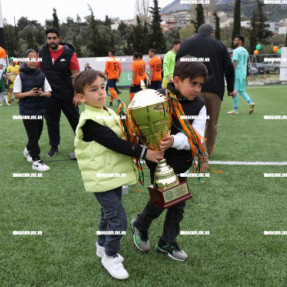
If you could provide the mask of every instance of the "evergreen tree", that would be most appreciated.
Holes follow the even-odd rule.
[[[149,26],[147,22],[148,21],[144,21],[143,30],[143,39],[144,45],[143,50],[144,48],[143,52],[144,54],[148,53],[149,49],[150,49],[149,42],[150,37],[149,32]]]
[[[127,55],[132,55],[134,51],[133,48],[133,33],[131,30],[127,35],[127,44],[124,48],[124,54]]]
[[[57,28],[60,32],[60,28],[59,19],[57,15],[57,12],[55,8],[53,8],[53,27]]]
[[[118,32],[119,30],[120,34],[123,39],[126,39],[130,31],[130,30],[129,26],[122,21],[121,21],[118,27]]]
[[[37,51],[38,50],[38,46],[35,42],[34,37],[32,31],[32,29],[28,28],[27,31],[27,38],[26,36],[27,48],[29,49],[33,49]]]
[[[218,16],[216,11],[214,11],[213,15],[215,19],[215,38],[218,40],[220,40],[220,20]]]
[[[252,54],[256,47],[256,43],[257,41],[256,36],[257,32],[256,29],[256,13],[254,9],[253,14],[251,21],[251,25],[250,38],[250,42],[249,53]]]
[[[16,38],[16,31],[17,33],[16,27],[13,26],[9,24],[4,24],[4,33],[6,48],[6,52],[9,56],[10,58],[11,56],[15,57],[19,56],[17,52],[17,49],[19,44],[18,39],[18,35]]]
[[[270,25],[265,23],[269,20],[268,19],[265,15],[264,16],[263,9],[264,4],[259,0],[257,0],[257,6],[256,25],[256,33],[257,41],[262,44],[267,44],[268,42],[268,38],[272,36],[273,35],[272,31],[268,31],[267,29],[269,26]]]
[[[200,26],[205,23],[204,17],[203,6],[201,4],[197,4],[196,7],[196,21],[193,21],[192,19],[191,23],[193,23],[195,28],[195,33],[197,33]]]
[[[143,27],[141,24],[140,17],[138,16],[136,17],[137,23],[134,27],[133,25],[132,41],[133,53],[134,51],[144,53],[145,51],[144,52],[145,45],[143,39]]]
[[[154,4],[154,6],[150,8],[149,12],[150,11],[152,19],[150,25],[149,29],[150,31],[149,43],[150,47],[153,47],[157,49],[158,53],[165,53],[166,51],[165,38],[161,28],[161,22],[160,9],[158,6],[158,0],[153,0]]]
[[[90,53],[90,56],[96,57],[105,55],[103,47],[103,43],[102,38],[99,32],[98,25],[96,22],[92,8],[89,5],[89,9],[91,14],[89,18],[88,17],[89,27],[90,37],[88,40],[87,47]]]
[[[104,24],[110,28],[111,28],[112,22],[111,18],[107,17],[109,16],[107,15],[106,14]]]
[[[241,18],[241,14],[240,10],[241,2],[240,0],[236,0],[234,7],[234,17],[233,27],[231,43],[231,48],[233,45],[233,41],[236,35],[240,35],[241,24],[240,22]]]
[[[80,42],[76,36],[75,34],[73,37],[73,45],[75,49],[76,54],[77,52],[77,57],[83,57],[82,51],[81,50],[81,46]]]

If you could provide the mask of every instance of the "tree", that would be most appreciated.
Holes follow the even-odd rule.
[[[100,35],[97,22],[95,20],[94,14],[92,9],[90,5],[88,5],[91,14],[88,18],[90,34],[90,36],[88,40],[87,47],[91,54],[91,56],[95,57],[99,56],[103,56],[105,55],[103,47],[103,43],[101,35]]]
[[[53,8],[53,16],[52,14],[53,18],[53,27],[57,28],[60,32],[60,28],[59,19],[57,15],[57,12],[55,8]]]
[[[236,0],[234,7],[234,18],[232,35],[231,44],[231,48],[233,45],[233,41],[236,35],[240,35],[241,24],[240,22],[241,18],[241,14],[240,10],[241,2],[240,0]]]
[[[215,10],[213,14],[215,21],[215,38],[218,40],[220,40],[220,20],[218,16],[216,11]]]
[[[250,38],[250,42],[249,53],[252,54],[256,47],[256,33],[257,35],[256,26],[256,13],[254,9],[253,14],[251,21],[251,25]]]
[[[6,47],[6,52],[9,56],[9,57],[13,56],[14,57],[23,56],[19,54],[19,42],[17,30],[16,25],[15,27],[9,24],[4,24],[4,32]]]
[[[76,36],[75,34],[73,37],[73,45],[75,49],[76,54],[77,52],[77,57],[80,57],[84,56],[82,54],[80,42]]]
[[[111,28],[112,22],[111,18],[107,17],[109,16],[107,15],[106,14],[104,24],[110,28]]]
[[[120,34],[123,39],[126,39],[130,31],[130,30],[129,26],[122,21],[121,21],[118,27],[118,32],[119,30]]]
[[[143,26],[141,25],[141,21],[139,16],[136,17],[137,23],[133,28],[132,43],[133,51],[142,52],[140,53],[145,53],[145,46],[143,36]]]
[[[286,30],[285,43],[285,47],[287,47],[287,32]]]
[[[32,31],[32,30],[33,29],[29,28],[27,30],[27,38],[26,36],[27,48],[29,49],[33,49],[37,51],[38,50],[38,46],[37,43],[35,43],[34,37]]]
[[[150,11],[152,18],[150,25],[150,36],[149,41],[150,47],[156,48],[158,53],[165,53],[166,51],[165,38],[161,28],[161,22],[160,9],[158,6],[158,0],[154,0],[154,6],[150,8]]]
[[[205,23],[204,16],[203,8],[201,4],[197,4],[196,7],[196,21],[192,20],[191,21],[192,25],[193,23],[195,28],[195,33],[197,33],[200,26]]]
[[[256,37],[258,42],[262,44],[266,44],[269,43],[268,38],[272,36],[273,35],[272,31],[267,30],[267,29],[269,26],[270,25],[265,23],[269,20],[268,19],[265,15],[264,16],[263,9],[264,4],[259,0],[257,0],[256,27]]]

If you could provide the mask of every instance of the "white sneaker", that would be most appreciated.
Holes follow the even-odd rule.
[[[26,146],[23,152],[23,153],[26,158],[28,162],[33,162],[32,158],[29,151],[28,152],[27,148]]]
[[[40,160],[36,160],[38,161],[33,161],[32,168],[33,169],[39,171],[46,171],[50,170],[50,167],[45,164]]]
[[[96,243],[96,247],[97,249],[96,254],[99,258],[103,258],[103,257],[105,254],[105,249],[104,247],[99,245],[97,241]],[[124,258],[119,254],[117,254],[121,262],[125,261],[124,260]]]
[[[119,256],[117,255],[113,257],[110,257],[105,254],[102,259],[101,262],[104,267],[109,273],[114,278],[122,280],[123,279],[127,279],[129,276],[128,272],[127,272],[122,263],[120,260]]]

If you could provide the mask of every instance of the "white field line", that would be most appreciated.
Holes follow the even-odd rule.
[[[224,165],[251,165],[268,166],[287,166],[287,161],[283,162],[252,162],[234,161],[209,161],[209,164]]]
[[[272,85],[268,86],[270,85],[263,85],[261,86],[246,86],[246,89],[254,89],[258,88],[262,89],[260,88],[265,89],[269,89],[273,88],[271,89],[278,88],[282,88],[282,86],[278,86],[272,87]],[[286,85],[283,85],[283,87],[286,87]]]

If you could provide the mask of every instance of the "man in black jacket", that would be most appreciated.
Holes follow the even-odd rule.
[[[51,148],[47,155],[49,157],[55,156],[59,152],[58,147],[60,143],[60,130],[59,126],[60,122],[61,111],[63,111],[69,122],[74,132],[79,120],[78,100],[74,95],[74,89],[73,89],[71,76],[79,72],[79,63],[73,46],[66,43],[60,43],[60,38],[59,31],[55,28],[51,28],[45,31],[46,35],[47,43],[39,52],[39,56],[42,60],[39,65],[43,72],[46,76],[52,88],[52,94],[51,98],[46,99],[45,110],[45,116],[47,124],[50,144]]]
[[[224,44],[213,37],[215,33],[214,27],[209,24],[204,24],[200,26],[197,34],[185,41],[181,46],[176,56],[176,61],[187,54],[199,58],[204,58],[204,63],[208,70],[209,79],[203,84],[200,95],[204,99],[207,110],[207,114],[209,118],[206,125],[205,136],[207,138],[206,145],[208,156],[212,154],[215,149],[215,143],[217,132],[217,125],[221,104],[224,94],[224,77],[226,78],[228,94],[232,95],[234,98],[236,95],[236,91],[234,91],[234,68],[229,54]]]

